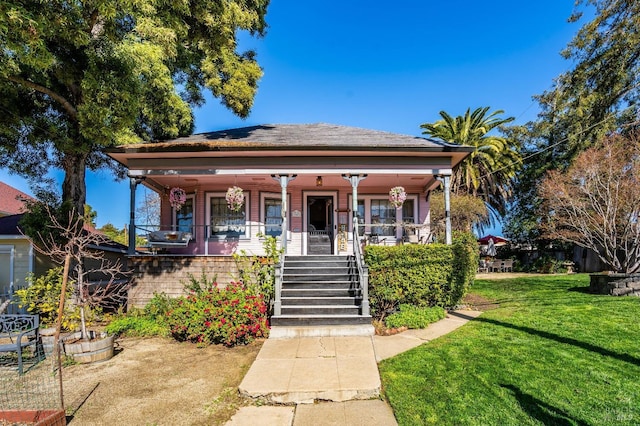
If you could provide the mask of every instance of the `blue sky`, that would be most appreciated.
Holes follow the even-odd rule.
[[[536,2],[519,2],[511,0],[478,1],[466,0],[447,2],[407,0],[394,7],[387,2],[364,0],[311,2],[288,0],[272,0],[266,17],[270,28],[262,40],[241,35],[241,49],[254,49],[264,72],[251,115],[243,121],[226,111],[216,99],[208,98],[206,105],[196,111],[196,133],[260,124],[309,123],[323,122],[420,136],[420,123],[437,121],[441,109],[453,115],[463,114],[467,108],[489,107],[503,110],[519,124],[535,119],[538,109],[532,97],[550,88],[554,78],[571,66],[559,53],[571,39],[582,23],[572,24],[566,22],[573,9],[573,0],[540,0]],[[87,174],[87,201],[98,213],[98,227],[108,222],[120,227],[129,222],[129,196],[128,181],[116,182],[108,171]],[[30,194],[30,189],[24,180],[0,168],[0,180]],[[61,181],[61,172],[51,174]]]

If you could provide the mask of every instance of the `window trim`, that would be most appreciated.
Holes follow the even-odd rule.
[[[365,219],[364,217],[365,224],[371,224],[371,200],[384,200],[388,201],[388,194],[358,194],[358,201],[364,201]],[[415,221],[419,220],[419,207],[418,209],[419,194],[411,193],[413,194],[407,194],[407,200],[412,200],[414,204],[414,224],[419,224]],[[394,236],[385,236],[385,238],[389,238],[399,240],[403,238],[400,227],[396,227]],[[396,223],[403,223],[402,208],[396,211]],[[348,205],[353,207],[353,195],[348,193]],[[353,234],[353,220],[349,220],[349,231],[352,236]],[[364,234],[369,234],[371,231],[370,226],[365,226]],[[398,211],[400,212],[398,216]]]
[[[213,191],[215,192],[207,192],[205,195],[205,240],[219,241],[223,241],[227,238],[226,234],[224,237],[211,234],[211,204],[210,202],[212,198],[225,198],[226,192]],[[250,191],[244,191],[245,199],[244,205],[245,221],[244,225],[245,227],[245,231],[244,235],[239,236],[239,240],[251,240],[250,208],[249,210],[250,201]]]

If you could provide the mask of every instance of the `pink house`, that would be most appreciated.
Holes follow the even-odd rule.
[[[286,250],[286,257],[319,255],[328,256],[354,256],[360,261],[360,245],[364,243],[395,244],[406,242],[428,242],[431,238],[429,204],[429,193],[443,182],[447,191],[452,170],[473,148],[417,137],[328,124],[264,125],[198,134],[173,140],[123,146],[110,150],[109,155],[128,169],[131,180],[132,207],[135,202],[135,189],[140,183],[162,195],[161,224],[139,224],[132,212],[130,228],[149,237],[152,251],[160,256],[225,257],[239,250],[261,255],[263,235],[274,235]],[[241,188],[245,202],[236,210],[230,209],[225,195],[232,186]],[[182,188],[187,196],[179,210],[170,205],[170,195],[173,188]],[[404,187],[404,201],[398,209],[390,200],[390,190],[395,187]],[[128,252],[135,258],[136,252],[132,242]]]

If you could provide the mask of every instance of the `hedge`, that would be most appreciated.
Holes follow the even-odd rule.
[[[369,268],[369,296],[373,314],[376,318],[382,318],[396,309],[399,304],[408,304],[416,306],[431,306],[452,307],[456,305],[468,290],[475,276],[478,262],[478,254],[476,238],[471,233],[454,233],[453,245],[437,244],[422,245],[376,246],[372,245],[366,246],[364,251],[365,261]]]

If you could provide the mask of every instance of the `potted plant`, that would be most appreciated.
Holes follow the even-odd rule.
[[[405,190],[402,186],[397,186],[392,188],[389,192],[389,200],[396,209],[400,209],[405,201],[407,196]]]
[[[186,200],[186,193],[183,189],[178,187],[175,187],[170,190],[169,197],[170,205],[177,210],[181,210],[179,209],[185,204]]]
[[[230,210],[237,212],[241,209],[244,204],[244,196],[243,189],[237,186],[232,187],[228,188],[225,198],[227,203]]]

